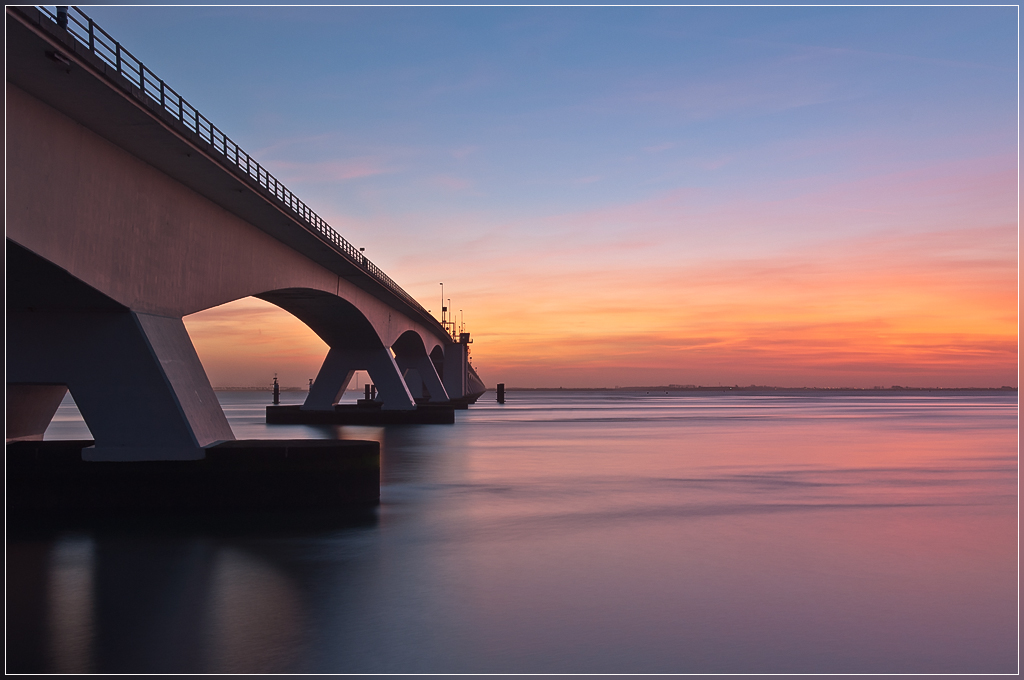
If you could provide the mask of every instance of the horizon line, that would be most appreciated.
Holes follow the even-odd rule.
[[[504,391],[674,391],[678,392],[689,391],[742,391],[746,390],[797,391],[911,391],[939,390],[952,391],[958,390],[1017,391],[1017,386],[984,387],[974,386],[941,387],[937,386],[903,386],[899,385],[864,387],[841,386],[835,387],[815,387],[811,386],[789,387],[766,385],[683,385],[672,384],[666,385],[597,387],[543,387],[505,386]],[[273,385],[265,386],[223,386],[213,387],[214,391],[273,391]],[[279,385],[279,391],[308,391],[308,386],[287,386]],[[485,392],[496,391],[496,387],[485,387]]]

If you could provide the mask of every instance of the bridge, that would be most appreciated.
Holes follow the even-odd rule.
[[[468,361],[468,337],[453,338],[448,329],[194,107],[77,8],[7,7],[7,441],[39,440],[69,389],[96,441],[82,452],[83,459],[102,461],[193,460],[204,458],[206,448],[235,439],[181,319],[186,315],[251,295],[270,302],[298,317],[326,342],[330,349],[301,409],[311,411],[332,410],[357,369],[369,371],[383,410],[414,410],[417,399],[445,403],[484,389]]]

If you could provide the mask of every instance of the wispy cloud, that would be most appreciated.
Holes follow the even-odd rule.
[[[852,93],[837,90],[833,83],[815,73],[814,68],[781,68],[778,60],[750,66],[739,72],[717,75],[713,78],[698,77],[682,82],[642,80],[623,88],[619,94],[605,101],[613,110],[625,106],[654,106],[664,111],[685,114],[690,120],[704,120],[728,115],[775,113],[824,103],[849,99]]]
[[[1009,73],[1014,71],[1006,66],[977,61],[928,57],[906,53],[857,49],[853,48],[755,39],[738,39],[736,42],[741,44],[791,49],[796,51],[806,58],[841,57],[850,57],[891,62],[905,62],[942,67],[1000,71]]]
[[[459,160],[464,160],[480,151],[481,147],[477,145],[469,145],[453,149],[449,152],[451,156]]]
[[[369,156],[339,160],[321,161],[303,161],[277,160],[270,163],[283,181],[307,183],[328,182],[343,182],[355,179],[385,174],[395,171],[381,158]]]
[[[465,178],[449,175],[433,175],[426,180],[429,185],[451,191],[462,191],[471,188],[474,183],[470,180]]]
[[[676,144],[672,142],[666,142],[660,144],[644,147],[644,151],[648,153],[655,154],[668,150],[676,146]]]

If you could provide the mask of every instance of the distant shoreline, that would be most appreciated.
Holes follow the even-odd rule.
[[[244,391],[267,392],[273,392],[273,386],[259,387],[214,387],[214,392]],[[309,387],[293,387],[279,386],[279,392],[307,392]]]
[[[848,387],[785,387],[763,386],[695,386],[663,385],[661,386],[637,386],[606,388],[588,388],[584,387],[560,388],[506,387],[504,391],[574,391],[637,392],[645,391],[676,392],[830,392],[932,392],[936,391],[949,392],[976,392],[981,391],[1004,392],[1017,391],[1017,387],[1007,386],[995,388],[987,387],[922,387],[900,386],[864,388]],[[495,391],[492,387],[486,391]]]
[[[1012,386],[996,387],[904,387],[896,384],[891,387],[774,387],[767,385],[726,386],[696,385],[642,385],[634,387],[506,387],[505,392],[680,392],[1016,392],[1017,388]],[[494,388],[487,387],[487,392],[493,392]]]
[[[780,393],[821,392],[835,393],[840,392],[883,393],[900,392],[1016,392],[1018,387],[1006,386],[996,388],[976,387],[922,387],[900,386],[866,388],[844,387],[833,388],[811,387],[736,386],[692,386],[669,385],[663,386],[595,387],[506,387],[505,392],[571,392],[696,392],[700,393],[715,392],[729,393],[736,392],[765,392]],[[241,391],[272,392],[273,386],[267,387],[213,387],[214,391],[221,392]],[[308,387],[290,387],[280,386],[280,392],[308,392]],[[496,388],[488,387],[486,392],[494,392]]]

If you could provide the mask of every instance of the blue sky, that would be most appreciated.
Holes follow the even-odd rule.
[[[1003,151],[1015,135],[1016,9],[1008,8],[221,8],[93,8],[95,17],[219,125],[313,201],[364,217],[386,210],[477,210],[521,217],[633,201],[682,187],[768,193],[804,190],[804,184],[854,178],[875,172],[880,162],[895,170]]]

